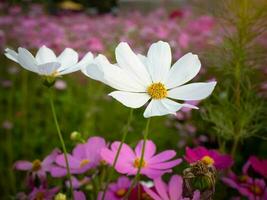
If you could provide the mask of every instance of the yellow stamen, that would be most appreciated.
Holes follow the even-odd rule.
[[[45,200],[45,197],[43,192],[37,192],[35,196],[34,200]]]
[[[164,84],[163,84],[159,82],[158,83],[154,83],[150,85],[147,89],[147,93],[151,96],[152,99],[162,99],[167,97],[167,90]]]
[[[80,168],[84,167],[86,165],[90,162],[88,159],[83,159],[80,163]]]
[[[250,186],[250,190],[255,194],[257,195],[261,195],[262,194],[262,190],[259,186],[255,185],[251,185],[253,186]]]
[[[126,193],[126,190],[123,188],[120,189],[116,191],[116,195],[119,197],[123,197]]]
[[[141,165],[141,169],[142,168],[146,166],[146,163],[143,159],[142,164],[140,158],[136,158],[134,161],[133,165],[136,169],[137,168]]]
[[[32,171],[37,171],[41,169],[41,164],[42,164],[40,160],[38,159],[37,159],[33,161],[32,164]]]
[[[243,183],[246,183],[248,181],[249,177],[246,175],[242,175],[241,177],[240,175],[239,181]]]
[[[214,163],[214,159],[209,156],[204,156],[201,160],[204,164],[209,165],[213,165]]]

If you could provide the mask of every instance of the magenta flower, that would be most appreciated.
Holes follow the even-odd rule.
[[[46,172],[50,172],[50,171],[53,166],[53,164],[57,155],[61,152],[60,151],[59,149],[54,149],[51,154],[46,157],[43,161],[41,161],[38,159],[34,160],[33,162],[27,161],[23,161],[23,160],[15,162],[14,167],[14,168],[18,170],[27,171],[31,172],[33,176],[37,175],[38,177],[42,178],[46,177]]]
[[[223,169],[231,167],[233,163],[233,159],[228,155],[223,155],[218,152],[219,151],[213,150],[209,150],[204,147],[197,147],[193,149],[186,147],[186,151],[185,160],[189,163],[193,163],[198,161],[202,161],[206,164],[208,165],[212,165],[216,167],[216,169],[222,170]]]
[[[252,167],[256,172],[260,174],[266,178],[267,178],[267,159],[263,160],[261,160],[255,156],[251,156],[249,159],[249,161]]]
[[[106,144],[104,139],[100,137],[92,137],[88,139],[87,143],[83,144],[78,144],[73,150],[72,155],[68,154],[67,156],[69,163],[70,168],[70,172],[73,174],[80,174],[85,172],[92,168],[96,167],[100,162],[101,160],[100,152],[102,148],[106,147]],[[51,172],[52,176],[57,177],[61,177],[67,175],[66,164],[63,154],[56,156],[56,162],[57,166],[54,166],[51,170]]]
[[[190,198],[185,198],[182,196],[183,192],[183,178],[177,175],[173,175],[170,180],[167,186],[164,181],[160,178],[155,179],[154,182],[155,186],[155,190],[145,187],[144,188],[147,194],[153,198],[155,200],[183,200],[188,199]],[[195,191],[193,195],[193,196],[192,200],[199,200],[200,198],[200,193],[199,191]]]
[[[116,183],[113,183],[109,184],[108,189],[105,196],[105,200],[118,200],[122,199],[127,192],[131,184],[131,183],[130,179],[125,176],[120,176],[122,177],[119,177]],[[100,192],[98,195],[98,200],[101,200],[102,198],[103,192]]]
[[[120,173],[130,175],[135,175],[137,172],[139,166],[141,165],[141,174],[145,175],[150,178],[154,179],[166,173],[172,172],[171,168],[181,163],[183,159],[177,159],[170,161],[170,159],[175,158],[176,152],[172,150],[167,150],[156,155],[155,156],[156,150],[156,146],[151,140],[147,140],[144,156],[144,159],[142,163],[140,163],[142,147],[143,145],[143,141],[140,141],[137,145],[134,151],[126,144],[123,144],[115,169]],[[112,165],[119,146],[121,142],[115,142],[111,144],[111,149],[105,148],[102,149],[101,154],[102,158],[109,164]]]
[[[239,177],[235,175],[235,174],[231,172],[228,177],[226,177],[222,178],[223,182],[227,185],[237,190],[242,196],[246,197],[250,200],[266,200],[267,198],[267,189],[265,181],[262,179],[254,179],[252,178],[247,175],[243,175]]]
[[[51,188],[53,189],[48,189],[41,187],[39,188],[34,188],[30,194],[29,193],[28,199],[31,200],[43,200],[41,199],[49,200],[53,200],[55,195],[59,192],[59,188],[57,187]]]

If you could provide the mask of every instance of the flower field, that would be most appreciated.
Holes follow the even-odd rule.
[[[109,12],[98,14],[89,9],[86,4],[69,1],[65,4],[52,3],[48,8],[46,4],[29,2],[23,3],[0,2],[0,57],[1,69],[0,79],[1,101],[0,128],[1,132],[0,149],[0,199],[37,200],[127,200],[211,200],[232,199],[267,200],[267,102],[267,67],[267,3],[263,0],[228,0],[220,2],[202,1],[190,1],[170,9],[167,1],[163,1],[160,7],[144,12],[140,10]]]

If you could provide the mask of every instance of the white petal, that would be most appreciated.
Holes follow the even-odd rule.
[[[181,85],[189,81],[195,77],[198,73],[201,67],[201,64],[199,59],[198,56],[191,53],[188,53],[182,57],[173,65],[168,74],[168,77],[166,82],[166,86],[168,89],[176,87]]]
[[[147,66],[147,57],[141,54],[137,54],[137,55],[139,59],[143,64],[146,68]]]
[[[95,80],[97,80],[105,83],[104,77],[104,73],[102,69],[105,66],[110,64],[106,57],[105,56],[100,54],[90,63],[85,66],[82,67],[81,71],[87,76]]]
[[[161,41],[158,42],[153,44],[152,44],[149,49],[147,56],[147,63],[150,74],[152,78],[153,82],[160,82],[165,83],[168,73],[170,69],[171,63],[171,49],[168,43]]]
[[[161,100],[154,100],[153,98],[147,107],[144,113],[144,117],[146,118],[154,116],[160,116],[168,114],[174,114],[180,109],[183,107],[183,104],[180,104],[173,101],[169,99],[166,98]]]
[[[84,67],[90,63],[94,62],[93,61],[93,54],[90,52],[88,52],[82,59],[81,61],[80,61],[76,64],[70,67],[69,67],[62,71],[60,71],[60,75],[63,75],[75,72],[79,70]],[[61,70],[61,69],[62,68],[58,69]]]
[[[47,63],[40,65],[37,66],[37,71],[38,69],[37,73],[41,75],[47,76],[52,75],[57,72],[58,68],[62,65],[60,63],[56,62],[50,62],[52,63]],[[56,74],[59,75],[61,74]]]
[[[18,50],[18,60],[20,65],[26,69],[33,72],[37,73],[37,64],[35,58],[33,56],[27,49],[19,47]]]
[[[42,46],[38,51],[36,55],[36,60],[38,64],[38,65],[47,63],[52,62],[56,62],[57,60],[56,56],[53,51],[45,46]]]
[[[134,108],[138,108],[144,105],[150,98],[150,96],[145,93],[139,93],[127,92],[119,91],[115,91],[109,94],[111,96],[120,102],[124,105],[128,107]]]
[[[122,69],[119,67],[115,65],[110,64],[106,64],[102,66],[102,69],[104,73],[104,78],[107,84],[112,87],[118,90],[126,91],[131,92],[144,92],[146,91],[146,87],[138,82],[136,80],[133,76],[132,74],[127,71]]]
[[[143,86],[147,86],[150,85],[152,81],[151,82],[150,76],[146,68],[142,63],[135,53],[133,52],[127,43],[123,42],[121,42],[116,48],[115,53],[117,62],[120,67],[133,74],[133,78],[135,78],[139,83],[145,85]]]
[[[78,53],[72,49],[70,48],[65,48],[65,50],[58,56],[57,61],[57,62],[61,63],[61,67],[60,67],[59,71],[62,71],[68,68],[69,67],[73,67],[76,63],[77,65],[78,59]]]
[[[5,51],[5,56],[10,59],[13,60],[13,61],[18,63],[18,55],[16,51],[15,53],[15,51],[8,48],[6,48]]]
[[[201,82],[199,83],[193,83],[185,85],[172,89],[169,91],[168,92],[168,97],[181,100],[200,100],[205,98],[209,96],[212,92],[213,91],[216,84],[216,82],[201,83]]]

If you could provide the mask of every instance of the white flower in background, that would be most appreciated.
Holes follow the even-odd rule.
[[[28,70],[36,73],[43,76],[55,77],[71,73],[80,70],[81,66],[85,65],[89,63],[93,60],[93,56],[90,52],[86,54],[80,62],[78,62],[78,53],[71,48],[67,48],[57,57],[53,51],[45,46],[42,46],[38,51],[35,57],[30,53],[27,49],[19,47],[17,53],[13,50],[9,49],[5,49],[5,55],[10,59],[18,63],[24,68]]]
[[[144,113],[144,117],[159,116],[169,114],[176,114],[176,112],[183,107],[197,108],[196,106],[188,104],[175,102],[172,99],[185,101],[198,100],[204,99],[210,95],[214,89],[216,82],[209,82],[205,83],[201,82],[196,83],[184,84],[194,78],[200,70],[201,66],[198,56],[191,53],[186,54],[177,61],[176,61],[171,68],[171,50],[169,44],[165,42],[160,41],[151,45],[148,52],[147,57],[140,55],[136,55],[131,49],[128,44],[123,42],[118,45],[115,51],[117,64],[110,64],[106,58],[102,55],[99,55],[95,60],[93,65],[89,65],[84,68],[83,71],[86,75],[94,79],[99,80],[118,90],[108,94],[129,108],[138,108],[150,101]]]

